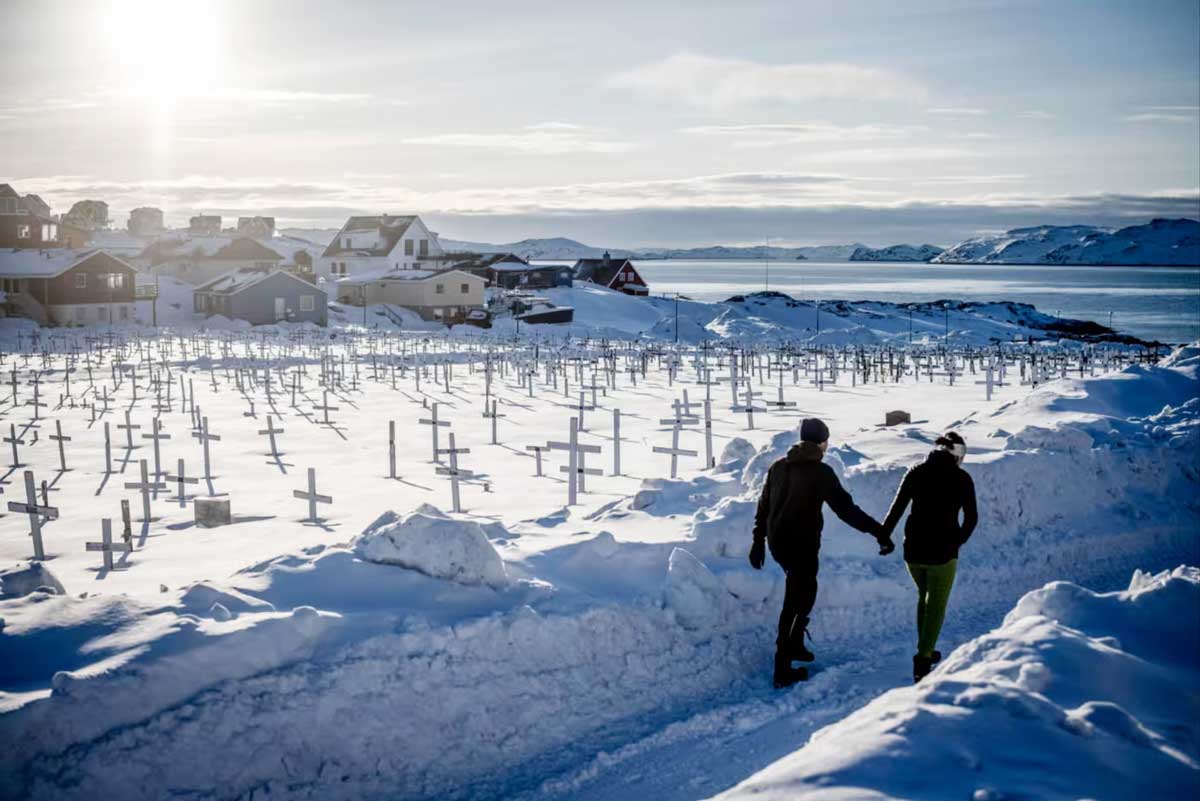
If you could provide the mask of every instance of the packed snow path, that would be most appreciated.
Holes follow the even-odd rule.
[[[776,572],[753,573],[744,562],[754,498],[767,466],[792,443],[800,415],[829,419],[836,439],[828,457],[864,509],[881,517],[905,465],[922,456],[935,433],[953,425],[966,433],[984,517],[955,594],[955,609],[982,629],[1022,591],[1054,578],[1086,579],[1195,557],[1196,357],[1186,350],[1159,367],[1128,366],[1128,353],[1067,347],[963,349],[662,348],[636,343],[511,344],[388,336],[321,338],[300,334],[77,342],[16,356],[18,393],[3,413],[27,426],[19,458],[39,476],[59,474],[38,503],[60,511],[43,529],[52,577],[6,574],[1,604],[5,742],[4,794],[49,798],[91,793],[156,798],[168,787],[198,795],[305,797],[440,797],[582,792],[595,751],[641,742],[659,726],[684,719],[683,732],[732,721],[747,732],[761,719],[786,728],[790,708],[818,722],[896,680],[888,661],[861,673],[855,656],[883,642],[900,666],[912,599],[899,560],[874,557],[874,543],[835,524],[828,526],[816,633],[827,669],[801,691],[833,699],[812,708],[764,692],[779,591]],[[202,475],[206,415],[212,478],[185,490],[182,508],[168,476],[152,503],[152,518],[111,572],[85,547],[124,496],[140,509],[140,490],[119,492],[143,457],[173,471],[181,449],[188,475]],[[89,423],[93,413],[150,435],[105,485],[102,426]],[[229,498],[234,524],[197,530],[188,495]],[[575,443],[595,446],[573,507],[561,472],[586,451],[569,446],[571,417],[585,421]],[[0,543],[9,562],[29,557],[29,515],[9,514]],[[683,420],[711,392],[717,468],[703,470],[703,425]],[[441,475],[432,461],[434,430],[472,452]],[[622,474],[612,476],[612,431],[601,426],[617,407],[621,410]],[[451,478],[458,478],[465,515],[448,516],[420,504],[451,505]],[[882,413],[897,408],[913,411],[913,423],[884,429]],[[50,430],[49,419],[63,419],[67,472]],[[397,421],[397,479],[390,478],[389,420]],[[741,777],[714,773],[706,793]],[[308,495],[330,496],[310,521]],[[697,456],[655,453],[654,446],[696,451]],[[316,494],[305,488],[307,467],[316,467]],[[982,373],[989,365],[994,377],[990,402]],[[30,590],[58,581],[66,594]]]

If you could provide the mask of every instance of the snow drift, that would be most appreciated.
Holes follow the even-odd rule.
[[[1200,569],[1181,567],[1152,576],[1137,572],[1125,591],[1100,594],[1066,582],[1055,582],[1024,596],[999,628],[960,647],[918,686],[889,692],[843,720],[818,731],[807,745],[718,797],[724,799],[937,799],[1131,799],[1196,797],[1200,792],[1200,679]]]

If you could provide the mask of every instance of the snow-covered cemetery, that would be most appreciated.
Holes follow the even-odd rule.
[[[0,12],[0,413],[0,801],[1139,801],[1200,798],[1200,105],[1200,8],[1193,3],[824,3],[762,0],[704,10],[669,0],[606,3],[429,4],[135,0],[2,4]]]

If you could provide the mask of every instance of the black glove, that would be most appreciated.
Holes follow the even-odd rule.
[[[884,534],[877,536],[877,542],[880,547],[879,555],[884,556],[891,554],[895,549],[895,545],[890,536],[891,535]]]
[[[752,567],[757,570],[761,570],[765,562],[765,542],[762,540],[755,540],[749,554],[749,560]]]

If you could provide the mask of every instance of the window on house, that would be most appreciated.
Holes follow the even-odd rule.
[[[429,251],[428,244],[428,240],[424,239],[421,239],[419,245],[419,250],[420,256],[424,257],[428,256]]]
[[[76,321],[82,323],[86,321],[86,307],[82,306],[77,306],[75,309],[75,317]]]
[[[56,241],[58,236],[57,225],[52,223],[42,224],[42,241],[47,242]]]
[[[460,290],[461,294],[469,294],[470,289],[469,284],[463,282],[460,286]]]
[[[124,275],[120,273],[110,275],[111,282],[110,287],[115,289],[119,288],[123,288],[124,282]]]
[[[404,242],[404,254],[407,256],[412,256],[414,253],[413,240],[406,239]]]
[[[16,235],[18,239],[27,239],[31,237],[31,226],[27,224],[22,224],[17,226]]]
[[[97,310],[97,318],[99,322],[106,322],[108,319],[108,308],[105,306],[100,306]]]
[[[437,283],[435,286],[435,294],[444,294],[445,286],[441,283]]]
[[[301,312],[310,312],[314,311],[314,296],[310,295],[301,295],[299,301],[299,307]]]
[[[198,293],[194,295],[194,312],[203,312],[205,309],[205,296]]]
[[[351,240],[348,236],[343,239],[343,249],[347,249],[347,250],[351,248]]]
[[[444,314],[443,309],[439,308],[435,308],[433,311],[433,315],[434,319],[438,320],[442,319]]]
[[[76,273],[74,283],[76,289],[87,289],[87,273]]]
[[[124,305],[120,306],[120,320],[129,320],[129,307]]]

